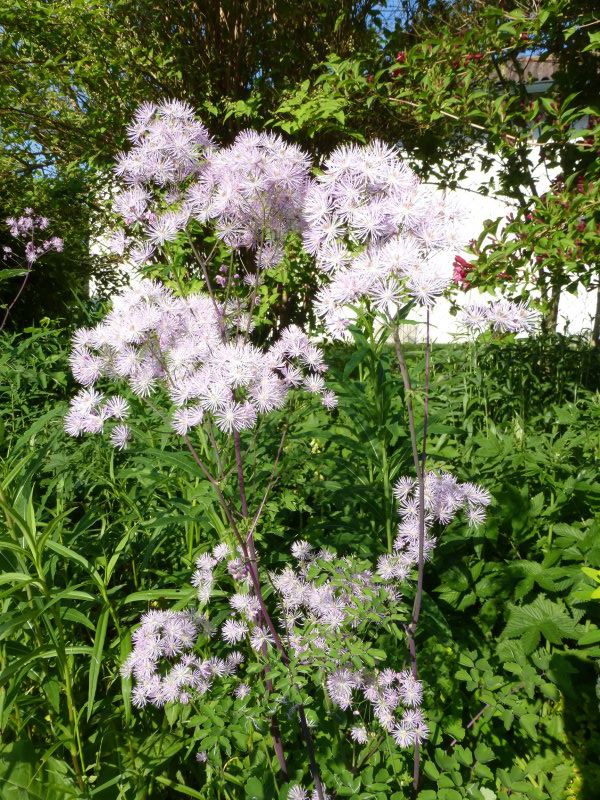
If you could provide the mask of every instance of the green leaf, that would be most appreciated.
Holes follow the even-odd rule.
[[[26,274],[28,270],[20,269],[4,269],[0,271],[0,282],[6,281],[15,277],[22,276]]]
[[[265,797],[262,783],[258,778],[253,776],[246,781],[245,788],[245,793],[248,800],[264,800]]]
[[[476,747],[474,753],[475,759],[479,762],[483,764],[487,763],[495,759],[495,755],[493,750],[488,746],[480,742]]]
[[[91,657],[88,684],[87,715],[88,721],[92,714],[100,669],[103,654],[104,644],[107,628],[109,616],[109,607],[104,607],[100,613],[97,624],[93,647]]]
[[[186,786],[183,784],[170,780],[163,776],[159,775],[154,778],[159,783],[168,787],[178,793],[187,797],[195,798],[198,800],[205,800],[205,795],[196,790]]]
[[[164,589],[146,590],[132,593],[123,600],[124,604],[143,601],[152,601],[162,599],[184,599],[191,600],[195,595],[196,592],[184,589]]]
[[[434,762],[428,759],[423,766],[423,771],[426,776],[433,780],[438,780],[440,773]]]
[[[565,639],[577,639],[581,627],[569,614],[564,607],[547,599],[544,595],[540,595],[530,605],[520,606],[509,605],[510,614],[508,622],[502,634],[503,638],[520,638],[524,652],[528,654],[534,651],[538,645],[542,636],[554,644],[559,644]]]

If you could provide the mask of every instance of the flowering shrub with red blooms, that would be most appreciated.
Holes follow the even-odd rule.
[[[579,176],[565,180],[564,176],[558,176],[548,191],[532,199],[526,207],[518,210],[499,230],[497,223],[488,223],[473,250],[478,266],[474,282],[479,286],[493,286],[500,277],[511,285],[525,287],[539,294],[544,315],[543,323],[546,330],[551,330],[556,321],[561,292],[576,292],[581,286],[590,291],[600,292],[600,286],[594,266],[597,262],[600,237],[600,181],[597,175],[593,181]],[[598,328],[593,335],[596,341],[600,333]],[[600,317],[596,316],[596,326],[600,325]]]
[[[456,284],[465,289],[469,289],[470,283],[467,279],[467,275],[474,269],[474,265],[468,262],[462,257],[460,255],[456,255],[454,259],[453,268],[453,280]]]

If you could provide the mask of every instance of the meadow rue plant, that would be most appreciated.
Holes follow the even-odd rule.
[[[131,399],[155,413],[168,404],[172,430],[182,438],[202,474],[212,486],[239,550],[239,564],[229,564],[230,572],[247,576],[261,625],[250,632],[254,646],[259,652],[278,636],[262,595],[254,536],[272,486],[285,438],[285,427],[272,473],[257,509],[250,510],[246,492],[245,459],[249,455],[240,434],[256,427],[258,417],[283,407],[290,392],[296,388],[319,397],[327,408],[336,407],[336,396],[325,386],[326,367],[321,350],[296,326],[286,327],[272,343],[259,347],[252,341],[254,312],[262,271],[281,260],[286,235],[301,228],[304,187],[309,183],[309,157],[274,135],[245,132],[229,148],[218,148],[186,104],[170,101],[155,106],[146,104],[137,113],[129,132],[134,146],[119,158],[116,172],[129,186],[116,197],[115,206],[130,230],[118,229],[112,238],[113,248],[139,264],[168,254],[168,245],[180,234],[187,236],[204,281],[204,292],[193,291],[179,276],[175,287],[144,278],[114,299],[112,310],[97,327],[76,331],[71,359],[74,376],[84,387],[72,402],[64,423],[68,434],[98,433],[109,427],[110,442],[121,450],[131,437],[127,421]],[[157,658],[181,651],[198,630],[188,614],[146,619],[140,629],[138,655],[157,632],[167,649],[152,651]],[[212,260],[216,247],[207,255],[201,254],[188,227],[201,222],[228,250],[237,268],[217,267]],[[165,695],[154,675],[152,693],[138,689],[136,703],[143,698],[181,700],[195,686],[169,679]],[[282,774],[288,773],[277,717],[269,713],[273,743]],[[234,644],[246,636],[245,622],[232,620],[223,631],[225,641]],[[227,498],[221,487],[231,473],[227,463],[232,449],[238,501]],[[193,576],[200,597],[209,598],[211,586],[206,569]],[[313,749],[302,705],[297,706],[306,747]],[[321,786],[313,754],[310,758],[315,787]],[[153,663],[139,657],[137,677]],[[196,439],[209,443],[206,452],[200,452]],[[116,385],[129,396],[106,392]],[[271,680],[264,677],[267,693],[273,690]],[[232,281],[240,278],[236,292],[230,292]]]
[[[316,307],[329,333],[335,338],[351,340],[348,328],[354,316],[350,307],[366,299],[374,309],[393,319],[403,305],[412,300],[428,307],[453,283],[452,265],[453,252],[461,245],[460,231],[461,209],[453,198],[422,185],[415,174],[402,162],[394,148],[377,141],[366,146],[352,145],[338,147],[324,162],[323,171],[308,192],[304,208],[306,223],[304,238],[306,249],[315,256],[317,265],[330,277],[330,282],[318,295]]]
[[[416,636],[423,595],[424,565],[442,528],[461,513],[470,527],[483,523],[491,497],[484,488],[426,468],[430,363],[429,316],[432,305],[453,283],[453,255],[460,242],[460,208],[451,197],[422,186],[392,148],[380,142],[338,147],[324,162],[315,180],[308,155],[274,134],[243,131],[229,147],[219,147],[185,102],[167,101],[140,107],[129,130],[132,148],[118,158],[116,173],[127,184],[114,203],[127,228],[115,230],[111,246],[140,265],[169,259],[169,244],[186,240],[201,272],[202,292],[195,276],[173,269],[164,282],[143,278],[114,299],[112,309],[97,326],[75,332],[71,362],[74,376],[83,387],[73,399],[64,424],[70,436],[107,431],[112,445],[122,450],[130,439],[130,406],[144,406],[154,414],[167,407],[172,431],[183,441],[215,495],[228,526],[227,539],[198,557],[192,583],[197,593],[198,607],[175,611],[153,609],[143,616],[122,674],[134,680],[133,703],[137,707],[177,704],[199,708],[210,695],[228,696],[268,722],[279,769],[286,780],[290,777],[280,720],[286,719],[286,736],[293,736],[290,719],[297,722],[316,799],[326,798],[311,728],[332,717],[347,740],[364,749],[354,765],[357,769],[382,747],[412,748],[414,789],[420,779],[420,747],[430,731],[421,707],[425,688],[418,676]],[[319,397],[325,408],[334,409],[338,399],[327,387],[324,353],[299,326],[289,326],[260,347],[253,337],[257,293],[265,272],[282,261],[287,236],[300,233],[307,252],[314,257],[325,281],[314,305],[331,337],[348,341],[367,316],[376,316],[394,345],[403,381],[415,475],[398,478],[393,491],[401,521],[375,565],[300,541],[293,542],[287,564],[266,574],[255,537],[284,452],[286,425],[270,475],[254,508],[249,505],[246,484],[259,418],[282,408],[295,390]],[[422,438],[418,441],[411,379],[397,329],[415,303],[426,308]],[[491,311],[469,311],[502,331],[533,324],[527,308],[498,301]],[[379,649],[380,637],[406,638],[408,666],[402,648]],[[199,225],[216,243],[207,255],[196,245]],[[230,266],[214,263],[218,247],[229,250]],[[298,781],[289,788],[289,798],[309,797]],[[211,748],[198,752],[197,761],[211,766]],[[234,495],[224,488],[230,479],[237,483]]]
[[[532,310],[524,303],[516,303],[503,299],[486,303],[472,303],[462,308],[460,317],[462,324],[470,331],[480,333],[488,329],[501,333],[530,333],[534,331],[539,320],[539,314]]]
[[[112,310],[105,320],[92,329],[80,329],[75,333],[71,364],[74,376],[84,387],[72,401],[64,426],[70,435],[101,432],[107,423],[118,421],[111,429],[111,443],[122,448],[128,440],[128,429],[122,422],[129,414],[129,403],[120,395],[108,396],[95,388],[98,382],[126,386],[143,401],[160,389],[172,406],[171,426],[182,437],[199,424],[210,425],[228,434],[255,427],[258,415],[283,407],[290,389],[298,387],[320,396],[325,406],[334,406],[336,397],[326,389],[322,374],[326,369],[322,353],[299,328],[293,326],[284,330],[276,343],[262,350],[251,344],[243,334],[245,322],[239,305],[218,302],[207,294],[192,293],[182,297],[158,282],[144,280],[114,299]]]
[[[0,331],[4,328],[12,310],[21,296],[27,284],[34,264],[49,252],[62,252],[64,244],[62,239],[56,235],[46,238],[41,234],[49,228],[50,222],[48,218],[34,213],[33,209],[27,207],[21,216],[7,218],[5,222],[16,243],[14,247],[7,245],[3,246],[0,251],[0,260],[10,271],[11,276],[23,278],[15,296],[6,309],[0,324]]]

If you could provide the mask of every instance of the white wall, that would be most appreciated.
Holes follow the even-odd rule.
[[[481,194],[478,190],[479,186],[497,173],[497,169],[492,169],[486,176],[478,167],[470,172],[457,191],[464,206],[466,223],[465,240],[477,239],[481,232],[485,220],[505,217],[518,206],[494,196]],[[596,300],[595,292],[587,292],[580,286],[578,294],[574,295],[564,292],[559,303],[559,316],[557,330],[562,333],[578,333],[592,329]],[[434,341],[449,342],[464,333],[457,323],[457,318],[451,314],[451,303],[443,298],[436,305],[431,315],[431,336]],[[533,173],[538,193],[546,192],[557,170],[549,173],[544,166],[539,164],[536,145],[531,146],[531,162],[538,165]],[[456,297],[458,304],[483,301],[492,299],[493,295],[479,292],[475,289],[467,292],[459,291]],[[422,341],[424,337],[424,326],[407,325],[403,327],[402,336],[406,341]],[[424,321],[424,312],[419,313],[415,312],[411,315],[412,319]],[[463,251],[462,256],[469,261],[469,254]]]

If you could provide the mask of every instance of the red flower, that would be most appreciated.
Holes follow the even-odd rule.
[[[466,289],[472,284],[466,279],[467,274],[474,269],[474,265],[468,262],[457,254],[454,259],[453,268],[453,279],[455,283]]]

